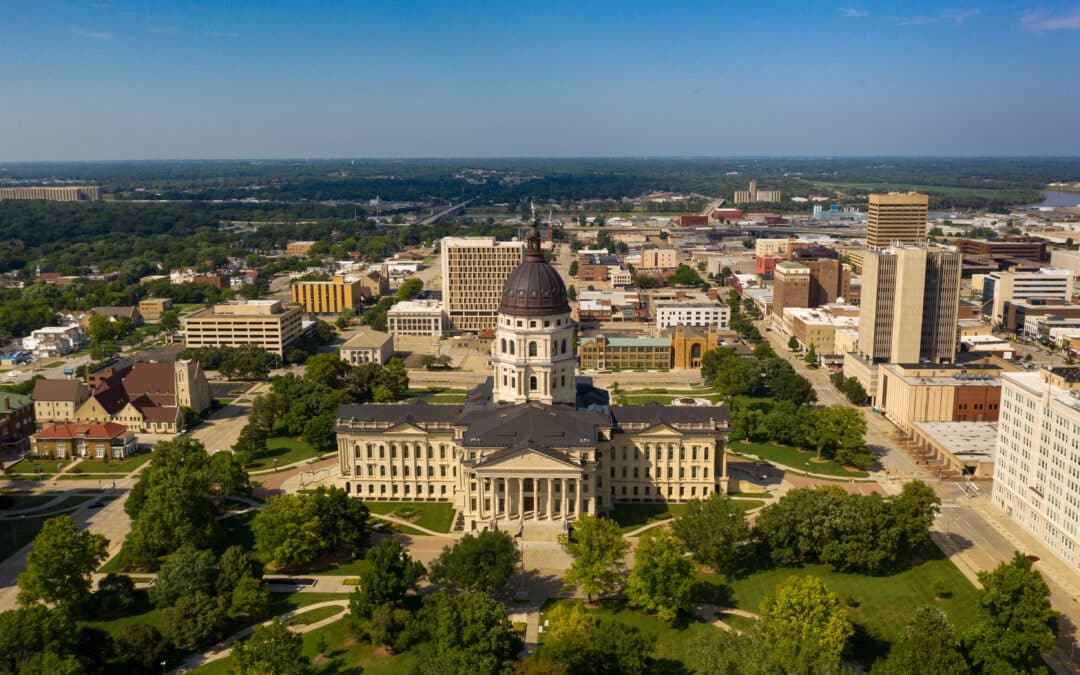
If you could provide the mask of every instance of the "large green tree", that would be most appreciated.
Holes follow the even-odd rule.
[[[476,535],[466,534],[452,547],[445,547],[441,554],[430,564],[429,575],[432,582],[448,586],[459,590],[484,592],[492,594],[505,588],[521,558],[521,553],[509,533],[493,530],[486,530]]]
[[[18,576],[17,582],[19,587],[18,602],[24,605],[43,601],[64,606],[72,610],[78,610],[91,596],[91,575],[107,557],[108,541],[104,536],[86,531],[80,532],[70,514],[47,519],[32,543],[32,549],[27,558],[25,571]]]
[[[467,672],[479,675],[495,675],[504,671],[515,658],[521,646],[521,640],[511,625],[503,605],[490,596],[482,593],[466,593],[451,595],[444,592],[438,592],[424,597],[423,604],[406,631],[410,641],[418,641],[422,643],[417,649],[421,659],[420,669],[422,673]],[[445,664],[449,662],[457,665],[447,670]]]
[[[697,561],[708,566],[717,573],[730,575],[736,570],[743,556],[743,549],[749,539],[750,529],[743,512],[726,494],[715,492],[704,500],[693,499],[688,503],[686,511],[672,523],[672,530],[686,545]]]
[[[350,610],[356,616],[368,619],[377,608],[386,605],[398,605],[409,592],[413,591],[424,574],[424,568],[422,564],[413,560],[401,544],[392,540],[386,540],[369,549],[365,557],[368,564],[359,572],[359,583],[350,597]]]
[[[772,595],[763,601],[760,608],[761,621],[772,644],[792,646],[807,641],[819,650],[820,655],[838,663],[854,631],[848,612],[842,605],[838,596],[830,590],[819,577],[798,575],[789,577],[776,586]]]
[[[259,511],[251,525],[255,541],[255,551],[264,560],[283,569],[294,569],[310,563],[322,553],[325,545],[320,538],[321,526],[314,500],[303,494],[282,494],[269,499],[265,508]]]
[[[34,654],[46,652],[62,655],[74,654],[77,648],[76,640],[77,630],[68,610],[62,607],[50,608],[36,603],[21,608],[0,613],[0,672],[16,672],[21,664],[30,659]]]
[[[996,674],[1009,672],[1038,673],[1048,672],[1040,653],[1053,651],[1058,631],[1058,614],[1051,607],[1049,589],[1039,572],[1033,569],[1031,561],[1020,552],[1016,552],[1011,561],[1002,563],[990,572],[980,572],[978,576],[981,587],[977,596],[977,619],[965,637],[964,643],[968,650],[970,661],[977,671]]]
[[[624,555],[629,543],[623,538],[618,525],[612,520],[583,514],[574,522],[572,535],[560,535],[559,542],[572,558],[572,562],[564,577],[567,582],[578,586],[585,594],[590,603],[594,597],[606,597],[615,592],[623,582],[625,571]]]
[[[232,656],[233,663],[230,670],[231,675],[305,675],[311,671],[310,663],[303,653],[303,641],[302,636],[294,632],[281,622],[273,621],[267,624],[256,627],[249,638],[241,642],[234,648]]]
[[[150,602],[160,609],[172,606],[181,598],[196,593],[214,595],[216,582],[218,575],[218,558],[212,551],[190,547],[183,547],[162,564],[155,582],[148,591]]]
[[[635,553],[634,564],[628,579],[627,596],[632,606],[657,615],[662,621],[673,622],[679,614],[690,607],[694,575],[694,566],[691,560],[684,555],[685,546],[682,541],[665,529],[654,529],[645,533],[639,540]]]
[[[200,591],[179,598],[175,604],[163,611],[166,629],[172,644],[182,650],[193,651],[202,647],[212,644],[223,636],[228,620],[227,610],[228,600],[222,596],[212,597]]]
[[[125,625],[117,637],[115,644],[115,651],[120,662],[137,673],[151,674],[157,672],[160,668],[160,663],[168,652],[169,646],[167,641],[156,627],[143,623]]]
[[[830,406],[809,411],[806,417],[804,435],[806,443],[817,452],[818,459],[824,457],[859,466],[866,466],[873,462],[873,456],[867,450],[864,438],[866,430],[866,422],[862,412],[847,406]]]
[[[599,619],[576,603],[559,603],[547,612],[543,646],[538,655],[553,662],[570,673],[591,673],[597,675],[636,675],[650,672],[651,657],[656,639],[645,635],[635,627],[612,619]]]
[[[967,673],[969,669],[960,650],[960,646],[948,617],[944,612],[932,605],[915,608],[901,637],[892,644],[887,658],[876,662],[871,672],[875,675],[905,675],[918,672],[959,674]]]

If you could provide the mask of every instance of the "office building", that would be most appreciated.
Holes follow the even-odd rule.
[[[328,281],[294,281],[291,286],[292,303],[301,305],[306,313],[315,314],[338,314],[347,309],[356,310],[360,308],[364,297],[363,285],[359,278],[351,276],[335,275]]]
[[[1080,569],[1080,428],[1080,367],[1062,367],[1034,372],[1004,373],[1003,384],[994,474],[993,503],[1076,570]]]
[[[478,332],[494,326],[503,285],[509,275],[521,262],[524,249],[523,241],[498,242],[492,237],[444,237],[441,242],[441,256],[442,300],[450,330]]]
[[[1042,268],[1035,272],[992,272],[984,277],[982,296],[985,314],[989,309],[992,324],[1008,330],[1016,330],[1023,327],[1023,320],[1006,321],[1006,304],[1015,305],[1023,301],[1037,301],[1049,304],[1064,304],[1071,300],[1074,275],[1069,269]]]
[[[644,272],[654,273],[657,271],[664,271],[677,269],[678,263],[678,254],[676,248],[666,247],[648,247],[642,249],[638,270]]]
[[[859,323],[858,308],[851,306],[826,306],[815,308],[786,307],[783,314],[783,331],[794,337],[805,350],[813,345],[816,353],[822,355],[833,354],[836,342],[835,336],[837,331],[857,329]]]
[[[424,403],[344,405],[339,408],[335,427],[339,454],[339,483],[348,494],[367,500],[414,500],[452,503],[466,532],[491,527],[549,527],[555,533],[581,514],[607,514],[618,502],[681,503],[729,490],[725,446],[729,423],[726,407],[606,406],[607,393],[576,382],[571,324],[562,281],[539,252],[539,233],[532,229],[527,257],[507,280],[497,318],[491,379],[468,394],[466,405],[436,405]]]
[[[384,364],[394,355],[393,338],[391,334],[378,331],[368,328],[363,328],[340,346],[339,355],[342,361],[355,365],[366,363]]]
[[[609,337],[599,334],[592,337],[580,338],[578,348],[580,369],[585,370],[616,371],[621,370],[667,370],[671,368],[672,354],[671,339],[664,337],[659,338],[643,337]]]
[[[397,302],[387,311],[387,323],[388,331],[391,335],[441,337],[444,332],[446,320],[442,302],[433,300],[413,300]]]
[[[907,435],[911,433],[916,422],[990,422],[998,420],[1001,395],[1001,368],[995,365],[977,363],[961,365],[882,364],[878,373],[878,389],[875,401],[882,414]]]
[[[810,307],[811,276],[810,268],[804,264],[792,262],[783,262],[776,265],[774,275],[772,312],[779,318],[783,318],[785,309],[791,307]]]
[[[778,190],[758,190],[756,179],[749,182],[749,189],[745,191],[734,191],[733,200],[735,204],[746,203],[769,202],[781,202],[781,192]]]
[[[979,259],[1002,260],[1014,259],[1036,261],[1042,261],[1046,259],[1046,246],[1045,242],[1034,240],[1028,237],[1006,237],[1002,239],[983,240],[958,238],[955,243],[958,251],[967,258]]]
[[[287,307],[279,300],[250,300],[245,302],[220,304],[192,313],[182,319],[187,348],[212,347],[237,347],[247,345],[258,346],[282,358],[289,347],[302,333],[302,310],[297,307]]]
[[[727,329],[730,315],[730,309],[727,305],[716,302],[656,302],[655,307],[657,329],[662,330],[678,326],[705,327],[713,326],[722,329]]]
[[[0,201],[9,200],[35,200],[58,201],[73,201],[84,202],[97,201],[101,199],[99,186],[64,186],[62,187],[12,187],[0,188]]]
[[[907,245],[925,243],[928,219],[928,196],[924,194],[912,193],[869,194],[867,233],[867,246],[871,249],[878,249],[900,244]]]

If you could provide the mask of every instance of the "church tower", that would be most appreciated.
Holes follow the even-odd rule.
[[[508,277],[503,288],[492,351],[494,370],[493,396],[496,403],[519,403],[534,401],[551,404],[576,404],[575,376],[577,359],[573,345],[573,329],[565,286],[558,274],[545,259],[540,247],[540,233],[534,225],[526,237],[526,250],[522,262]]]

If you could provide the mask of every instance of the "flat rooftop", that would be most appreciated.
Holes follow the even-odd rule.
[[[998,422],[916,422],[915,426],[921,431],[923,435],[954,455],[957,459],[977,461],[994,461],[996,453],[998,430]]]

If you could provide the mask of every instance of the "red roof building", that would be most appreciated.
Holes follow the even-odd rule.
[[[80,457],[92,457],[100,459],[121,459],[135,453],[137,448],[135,436],[126,426],[112,422],[86,424],[82,423],[63,424],[48,427],[30,436],[30,456],[61,459]]]

